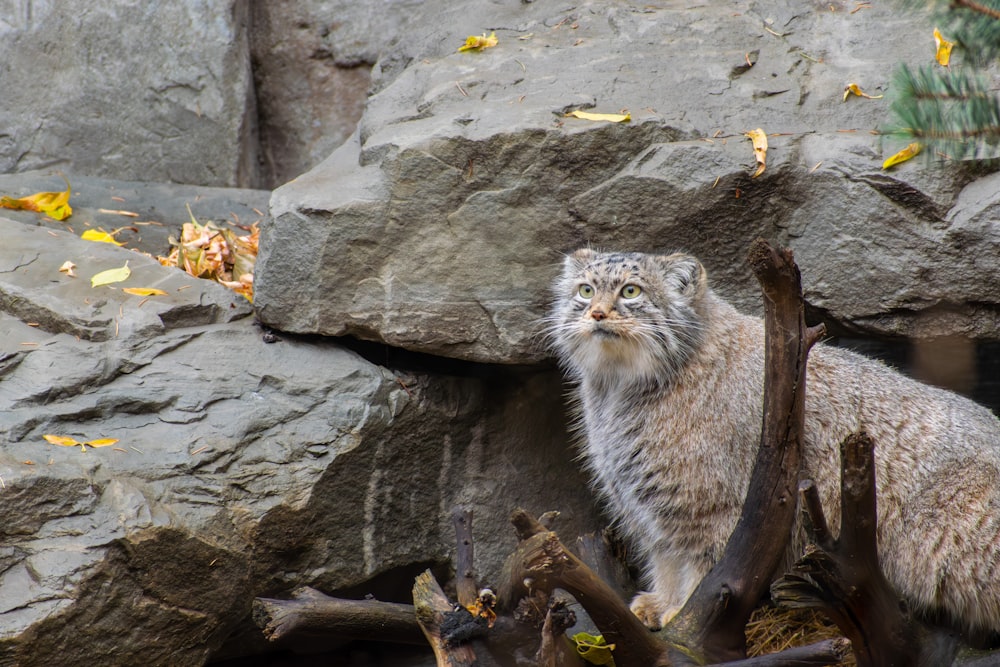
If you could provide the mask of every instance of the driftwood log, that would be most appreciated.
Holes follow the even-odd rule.
[[[806,366],[808,351],[823,335],[824,327],[806,328],[800,274],[789,250],[776,249],[759,239],[751,247],[748,260],[764,294],[765,346],[764,408],[760,446],[741,516],[720,560],[699,585],[684,607],[663,631],[680,649],[674,656],[679,665],[693,656],[698,663],[731,661],[745,657],[745,627],[751,613],[765,593],[785,554],[795,516],[804,418]]]
[[[537,590],[552,591],[558,588],[570,593],[581,605],[601,632],[606,642],[615,645],[613,655],[617,667],[670,667],[678,664],[670,646],[648,630],[630,610],[625,602],[614,590],[562,544],[556,534],[540,524],[524,510],[515,510],[511,520],[520,539],[518,546],[508,560],[499,589],[501,610]],[[850,650],[847,641],[831,640],[804,647],[799,647],[771,655],[725,663],[729,667],[804,667],[835,664],[843,659]]]
[[[278,641],[297,634],[307,634],[333,636],[347,640],[358,639],[371,639],[374,633],[382,640],[407,644],[425,644],[426,640],[416,619],[412,605],[391,603],[374,600],[348,600],[330,597],[314,589],[306,587],[294,591],[291,599],[258,598],[253,602],[252,616],[254,621],[270,641]]]
[[[550,594],[558,588],[566,591],[581,604],[601,631],[606,642],[615,645],[614,657],[617,667],[629,667],[633,665],[670,665],[661,659],[664,655],[664,645],[631,612],[623,599],[576,556],[563,546],[555,532],[550,531],[525,511],[518,509],[512,515],[511,520],[520,541],[507,561],[498,589],[498,605],[500,610],[512,609],[521,599],[530,596],[536,588]]]
[[[866,433],[849,435],[841,444],[841,530],[838,538],[832,537],[814,482],[805,479],[800,486],[803,506],[808,515],[813,542],[793,569],[772,586],[772,598],[780,605],[793,608],[812,608],[822,610],[851,641],[858,667],[888,667],[892,665],[922,665],[927,667],[952,664],[957,648],[957,637],[952,633],[937,631],[924,625],[912,616],[907,607],[885,578],[878,561],[874,442]]]

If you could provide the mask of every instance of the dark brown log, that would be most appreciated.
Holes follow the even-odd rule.
[[[474,562],[474,545],[472,535],[472,522],[473,514],[470,508],[455,507],[452,512],[452,518],[456,533],[456,591],[459,603],[466,607],[472,605],[476,600],[478,593],[475,577]]]
[[[664,654],[665,645],[644,626],[615,591],[596,575],[578,558],[564,547],[555,533],[548,530],[524,510],[518,509],[512,515],[511,521],[520,538],[519,543],[507,562],[498,592],[500,609],[511,609],[519,599],[529,594],[529,586],[550,592],[556,588],[561,588],[573,596],[583,607],[600,630],[608,644],[615,644],[614,658],[617,667],[651,667],[655,665],[669,665]]]
[[[445,614],[452,611],[452,605],[444,594],[431,572],[428,570],[416,577],[413,589],[414,606],[417,620],[436,657],[438,667],[472,667],[476,662],[476,654],[471,645],[463,644],[453,646],[447,645],[441,636],[441,625]]]
[[[524,536],[507,562],[500,586],[499,597],[501,609],[509,609],[515,601],[537,589],[549,591],[558,587],[571,594],[587,612],[608,643],[617,645],[613,653],[617,667],[669,667],[676,664],[689,664],[691,660],[669,655],[670,646],[646,629],[616,592],[562,545],[555,533],[548,531],[523,510],[516,510],[511,519],[520,535]],[[828,641],[805,647],[798,647],[778,653],[738,662],[733,667],[807,667],[838,662],[845,652],[844,642]]]
[[[832,540],[815,486],[807,481],[800,486],[804,504],[809,514],[816,545],[808,547],[805,555],[788,574],[772,586],[772,597],[783,606],[799,608],[821,609],[851,641],[859,667],[887,667],[891,665],[946,665],[952,662],[956,648],[954,639],[925,627],[909,613],[906,606],[885,578],[878,561],[876,495],[874,464],[874,442],[863,432],[847,437],[841,444],[841,531],[838,539]]]
[[[330,635],[347,639],[370,639],[375,636],[384,641],[423,645],[426,641],[416,620],[413,606],[372,600],[348,600],[333,598],[311,588],[300,588],[293,592],[293,598],[288,600],[257,598],[253,604],[253,619],[270,641],[276,641],[297,633]]]
[[[593,570],[596,575],[615,589],[621,598],[627,600],[634,596],[635,590],[635,585],[629,572],[623,561],[612,553],[612,547],[607,536],[603,533],[591,533],[584,535],[578,536],[575,545],[575,552],[584,563]]]
[[[741,516],[721,559],[694,592],[683,609],[664,630],[671,640],[683,648],[680,656],[697,656],[699,660],[721,662],[745,658],[745,626],[754,607],[766,591],[784,556],[794,519],[804,417],[805,375],[808,350],[823,334],[823,327],[806,328],[800,274],[790,251],[775,249],[763,240],[756,240],[749,251],[749,262],[762,288],[765,310],[765,361],[764,406],[760,447]]]
[[[807,646],[789,648],[779,653],[766,655],[714,665],[709,665],[705,667],[753,667],[818,667],[841,663],[851,652],[850,642],[842,638],[821,641]]]
[[[558,621],[556,610],[551,604],[545,617],[541,631],[541,639],[534,664],[538,667],[589,667],[589,663],[584,660],[571,648],[570,643],[562,639],[565,632],[566,627],[560,625],[560,621],[572,625],[576,618],[567,619],[561,616]]]

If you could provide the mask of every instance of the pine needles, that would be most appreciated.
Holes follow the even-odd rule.
[[[952,159],[987,159],[1000,157],[1000,99],[977,70],[1000,59],[1000,0],[928,0],[922,5],[930,7],[935,21],[963,53],[964,69],[954,70],[931,66],[923,66],[913,70],[903,64],[897,71],[892,89],[894,100],[891,107],[895,117],[895,125],[889,132],[910,141],[917,141],[929,149],[926,153],[943,155]]]
[[[946,71],[929,66],[920,67],[915,71],[902,64],[895,77],[893,87],[895,98],[891,107],[900,124],[890,132],[916,140],[953,159],[973,158],[980,159],[996,157],[996,148],[1000,141],[1000,102],[981,77],[963,72]]]

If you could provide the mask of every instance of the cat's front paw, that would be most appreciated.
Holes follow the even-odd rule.
[[[651,592],[640,592],[633,600],[630,605],[630,609],[640,620],[646,627],[653,631],[662,629],[662,618],[664,614],[664,610],[659,600],[658,596]]]

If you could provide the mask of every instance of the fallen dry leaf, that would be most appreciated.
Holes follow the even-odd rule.
[[[949,67],[950,56],[954,43],[945,39],[937,28],[935,28],[933,34],[936,46],[936,52],[935,57],[937,62],[944,67]]]
[[[883,95],[874,96],[864,93],[856,83],[850,83],[845,87],[843,101],[846,101],[849,95],[853,94],[857,96],[869,99],[881,99]]]
[[[68,260],[62,264],[58,270],[66,274],[70,277],[77,277],[75,271],[76,265],[72,261]]]
[[[19,210],[30,210],[43,213],[56,220],[64,220],[72,214],[72,209],[69,203],[71,189],[67,180],[67,189],[62,192],[39,192],[33,195],[17,199],[6,196],[0,197],[0,208]]]
[[[572,636],[571,640],[575,647],[578,654],[588,663],[598,665],[606,665],[613,664],[613,660],[612,653],[615,648],[615,644],[608,644],[603,635],[594,635],[584,632],[580,632]]]
[[[912,158],[920,153],[922,149],[922,147],[920,143],[915,142],[910,144],[903,149],[886,159],[882,165],[882,169],[887,169],[893,166],[911,159]]]
[[[756,178],[764,172],[766,168],[766,153],[768,148],[767,135],[762,129],[758,128],[749,132],[745,133],[745,136],[751,139],[753,146],[754,153],[758,166],[751,178]]]
[[[131,272],[128,266],[128,260],[125,265],[119,268],[102,271],[94,275],[91,279],[92,288],[126,280],[130,276]]]
[[[458,50],[459,52],[470,51],[470,50],[479,51],[496,46],[498,41],[494,31],[488,36],[484,33],[480,36],[469,36],[466,41]]]
[[[112,234],[99,229],[89,229],[81,234],[81,239],[97,242],[110,243],[119,246],[125,245],[123,243],[116,241]]]
[[[621,114],[593,113],[580,110],[575,110],[565,115],[580,119],[596,121],[613,122],[628,122],[632,119],[629,113]]]
[[[130,287],[128,288],[123,288],[122,291],[129,294],[141,296],[168,295],[164,290],[154,288]]]
[[[99,439],[83,442],[78,441],[70,437],[47,434],[42,437],[50,443],[55,445],[67,447],[80,446],[82,451],[86,452],[86,447],[89,446],[94,448],[110,446],[118,442],[118,439],[109,438]]]
[[[42,437],[51,444],[63,446],[74,446],[80,444],[77,440],[66,436],[62,436],[46,434]]]

